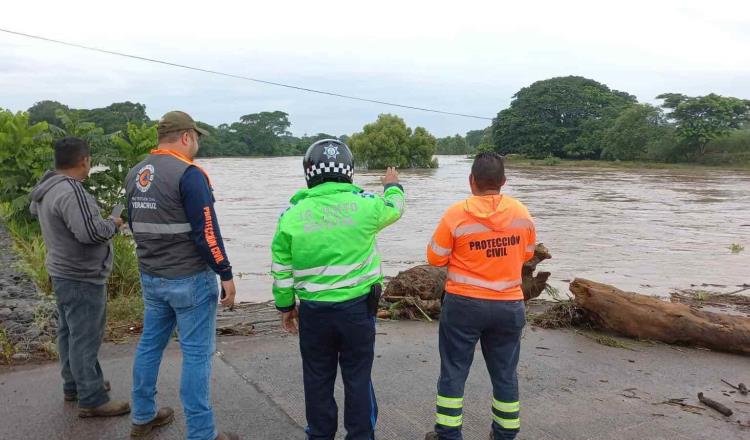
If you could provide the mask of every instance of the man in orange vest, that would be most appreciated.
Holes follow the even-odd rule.
[[[493,386],[492,429],[490,439],[499,440],[514,439],[520,428],[517,368],[522,330],[525,324],[525,310],[521,288],[523,263],[534,255],[536,237],[534,223],[525,206],[515,199],[499,191],[506,182],[502,157],[496,153],[480,153],[475,157],[469,180],[473,196],[451,206],[443,216],[427,248],[427,257],[431,265],[449,267],[439,327],[439,347],[441,359],[441,370],[437,388],[436,430],[427,434],[426,440],[462,440],[462,414],[465,382],[472,363],[476,345],[479,340]]]

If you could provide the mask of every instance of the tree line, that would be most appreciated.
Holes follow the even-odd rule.
[[[331,138],[338,138],[338,136],[322,133],[309,136],[294,137],[289,130],[291,124],[287,113],[279,111],[271,111],[243,115],[234,123],[225,123],[215,126],[199,121],[198,125],[208,131],[211,135],[201,140],[200,157],[239,156],[278,156],[303,154],[310,144],[320,139]],[[146,105],[129,102],[114,103],[106,107],[93,109],[73,109],[59,102],[46,100],[38,102],[27,110],[32,124],[44,122],[53,127],[61,127],[63,123],[62,118],[66,116],[87,123],[91,123],[100,128],[108,135],[126,131],[129,123],[139,125],[144,124],[155,125],[156,121],[151,120],[146,113]]]
[[[512,154],[533,158],[548,158],[600,160],[721,163],[750,162],[750,100],[713,94],[702,96],[687,96],[676,92],[657,95],[660,105],[641,103],[631,94],[613,89],[594,80],[578,76],[567,76],[538,81],[518,91],[513,97],[509,107],[499,111],[489,127],[437,139],[423,127],[409,127],[397,115],[383,114],[356,134],[338,136],[325,133],[298,137],[291,134],[289,115],[281,111],[268,111],[243,115],[238,121],[215,126],[202,122],[197,123],[211,134],[201,140],[200,157],[302,155],[310,144],[320,139],[337,138],[350,144],[360,167],[377,168],[393,165],[404,168],[438,166],[433,154],[464,155],[493,150],[505,155]],[[74,109],[55,101],[40,101],[27,110],[31,124],[46,123],[52,131],[62,129],[65,119],[82,124],[91,124],[104,135],[111,137],[126,133],[130,124],[148,126],[155,124],[147,115],[145,105],[131,102],[114,103],[106,107],[93,109]]]

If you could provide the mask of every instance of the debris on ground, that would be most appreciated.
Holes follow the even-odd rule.
[[[447,273],[445,268],[440,268],[427,265],[420,265],[401,272],[395,277],[389,280],[379,306],[378,317],[382,319],[414,319],[430,321],[439,317]],[[541,243],[536,246],[534,257],[524,264],[522,272],[522,290],[527,301],[537,297],[548,288],[547,281],[550,275],[549,271],[534,273],[537,265],[543,261],[551,258],[550,251]]]
[[[720,403],[712,399],[705,397],[701,391],[698,395],[699,401],[705,405],[719,412],[723,415],[728,417],[733,414],[733,410]]]

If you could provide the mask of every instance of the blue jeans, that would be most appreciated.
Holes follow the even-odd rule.
[[[107,301],[106,286],[76,280],[52,277],[52,283],[56,298],[58,311],[57,345],[61,366],[61,372],[64,382],[63,389],[66,394],[78,394],[80,408],[94,408],[109,402],[109,396],[103,385],[103,375],[98,359],[98,353],[103,339],[106,319],[106,305]]]
[[[439,336],[439,346],[441,361],[441,370],[438,382],[437,419],[435,430],[441,440],[461,440],[464,387],[473,360],[476,344],[480,343],[493,388],[493,401],[490,406],[493,418],[491,427],[494,440],[515,440],[520,428],[517,366],[519,359],[522,330],[525,324],[525,307],[523,301],[482,300],[446,293],[440,317]]]
[[[176,326],[179,332],[179,340],[183,357],[180,391],[180,395],[186,417],[188,440],[214,440],[217,436],[210,399],[210,382],[212,358],[215,347],[215,328],[218,293],[217,276],[209,269],[180,279],[168,279],[141,273],[141,280],[145,305],[143,333],[136,351],[133,368],[132,419],[134,424],[146,424],[155,418],[157,410],[155,398],[158,373],[164,350]]]

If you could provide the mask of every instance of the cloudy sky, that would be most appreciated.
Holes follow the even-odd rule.
[[[219,71],[361,97],[489,117],[507,106],[516,90],[537,80],[564,75],[582,75],[635,95],[643,102],[652,102],[661,92],[680,92],[693,96],[712,92],[750,99],[750,2],[717,0],[543,1],[504,2],[500,1],[272,1],[260,2],[201,1],[159,2],[134,0],[114,2],[92,1],[5,2],[0,15],[0,28]],[[384,112],[397,113],[413,126],[422,125],[439,137],[485,127],[489,121],[433,114],[323,96],[50,44],[0,32],[0,107],[21,111],[39,100],[52,99],[77,108],[92,108],[127,100],[144,103],[152,119],[171,109],[182,109],[211,124],[236,121],[244,113],[279,110],[289,113],[295,135],[323,132],[338,134],[352,133]]]

